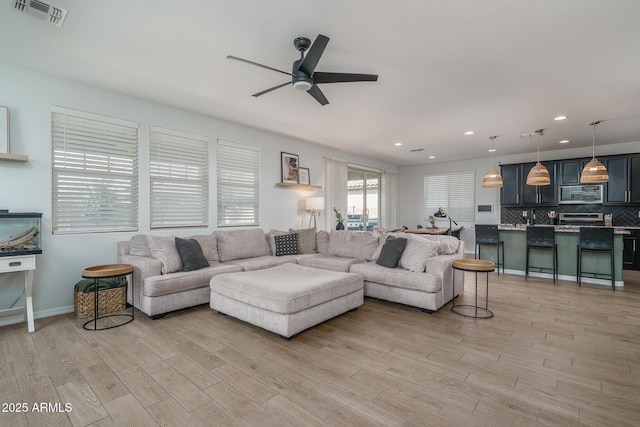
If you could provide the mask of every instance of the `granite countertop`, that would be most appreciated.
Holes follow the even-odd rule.
[[[499,224],[498,229],[504,231],[526,231],[527,225],[523,224]],[[568,225],[556,225],[552,227],[554,227],[556,232],[567,233],[578,233],[580,226]],[[640,227],[630,227],[614,226],[614,234],[629,234],[629,229],[640,229]],[[551,225],[541,225],[534,225],[537,227],[543,227],[545,226],[549,227]]]

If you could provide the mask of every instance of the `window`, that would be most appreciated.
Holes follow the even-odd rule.
[[[348,230],[366,230],[370,231],[376,226],[380,226],[380,205],[381,173],[376,171],[371,171],[349,166],[348,170],[347,193],[347,223],[346,225]]]
[[[150,228],[191,226],[208,226],[209,206],[208,170],[209,162],[208,138],[183,133],[155,127],[150,127],[150,203],[151,211]]]
[[[260,202],[259,198],[260,160],[260,152],[257,148],[219,140],[217,147],[217,223],[218,227],[234,226],[259,225],[259,208]]]
[[[65,234],[91,232],[122,231],[137,231],[138,213],[138,124],[121,120],[56,107],[52,107],[52,229],[54,234]]]
[[[427,219],[429,215],[433,215],[440,207],[444,209],[454,221],[467,221],[472,222],[476,219],[474,210],[475,202],[475,171],[464,171],[438,175],[429,175],[424,177],[424,218]]]

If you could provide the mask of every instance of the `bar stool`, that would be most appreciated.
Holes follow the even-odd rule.
[[[557,246],[555,239],[555,229],[551,226],[527,226],[526,231],[526,238],[527,242],[526,257],[525,280],[528,278],[530,268],[539,269],[540,273],[544,270],[552,270],[554,284],[556,282],[558,261]],[[536,266],[530,266],[529,261],[530,249],[537,250],[551,250],[553,266],[552,268]]]
[[[614,229],[611,227],[580,227],[579,236],[579,244],[577,247],[577,280],[580,287],[581,285],[581,277],[584,273],[591,275],[596,279],[598,275],[610,277],[613,290],[615,291],[615,275],[614,252]],[[599,253],[610,253],[610,274],[591,272],[582,272],[582,256],[584,251]]]
[[[502,266],[503,273],[504,275],[504,241],[499,240],[499,234],[498,225],[494,224],[489,225],[479,224],[475,224],[475,240],[474,259],[481,258],[480,252],[483,245],[492,246],[496,246],[496,269],[499,277],[500,271],[500,266]],[[502,262],[500,262],[500,247],[502,247]]]

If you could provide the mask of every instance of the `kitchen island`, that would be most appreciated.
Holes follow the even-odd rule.
[[[500,224],[499,229],[499,239],[504,241],[505,259],[505,273],[524,275],[526,260],[526,225],[520,225]],[[579,242],[579,227],[575,226],[560,225],[554,226],[556,233],[556,242],[558,246],[558,279],[563,280],[577,281],[577,246]],[[614,227],[615,286],[625,286],[622,277],[623,253],[623,235],[630,233],[622,227]],[[610,259],[608,254],[585,253],[583,255],[583,271],[610,273]],[[530,266],[552,267],[552,258],[548,251],[534,251],[530,251]],[[590,277],[582,275],[582,282],[611,286],[611,279]],[[496,262],[496,250],[485,246],[482,250],[482,259]],[[543,277],[552,279],[552,275],[548,273],[541,273],[530,267],[529,275],[533,277]],[[551,227],[543,225],[536,225],[536,227]]]

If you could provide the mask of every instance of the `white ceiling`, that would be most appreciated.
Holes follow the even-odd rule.
[[[4,0],[0,6],[0,61],[9,63],[185,109],[319,143],[399,165],[488,157],[490,135],[499,135],[495,142],[499,155],[535,152],[535,139],[522,140],[519,135],[540,128],[548,129],[541,140],[541,151],[592,145],[591,120],[607,120],[597,127],[597,145],[640,141],[640,0],[350,0],[296,1],[274,0],[190,0],[111,0],[107,1],[51,0],[69,13],[61,29],[40,19],[13,10],[14,0]],[[251,94],[287,81],[283,74],[226,59],[229,54],[288,71],[298,55],[291,41],[300,35],[313,39],[320,33],[332,38],[316,70],[379,74],[378,82],[321,85],[330,104],[323,107],[310,96],[288,86],[255,99]],[[561,113],[570,117],[559,123],[552,119]],[[560,139],[572,140],[568,145],[557,144]],[[467,129],[476,131],[472,136],[462,135]]]

